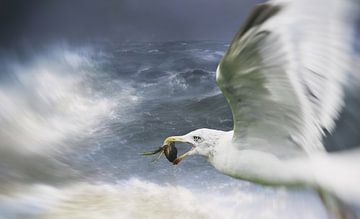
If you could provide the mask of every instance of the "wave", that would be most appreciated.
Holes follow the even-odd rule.
[[[3,71],[1,75],[0,90],[0,177],[0,183],[24,182],[28,180],[53,181],[62,178],[66,179],[75,174],[71,169],[56,159],[69,152],[83,139],[99,130],[102,121],[118,116],[120,112],[124,113],[139,100],[133,94],[131,86],[119,80],[112,80],[111,75],[105,72],[99,72],[94,51],[87,49],[71,50],[65,47],[53,47],[44,52],[28,55],[25,60],[18,57],[0,59]],[[113,114],[115,107],[118,114]]]
[[[162,185],[134,178],[120,181],[116,184],[103,184],[97,185],[80,183],[60,189],[40,184],[27,193],[12,198],[6,197],[7,203],[16,208],[7,208],[7,214],[12,215],[11,209],[16,213],[37,218],[70,218],[75,219],[86,218],[90,219],[113,218],[208,218],[254,218],[254,214],[258,218],[308,218],[326,218],[325,210],[320,206],[314,207],[314,200],[310,203],[305,201],[296,203],[293,207],[286,204],[291,200],[286,191],[280,189],[275,192],[272,190],[259,192],[242,190],[237,188],[226,191],[221,190],[221,185],[215,190],[209,191],[190,189],[182,186]],[[305,213],[304,208],[308,209]]]
[[[216,57],[220,57],[220,51],[224,43],[212,45],[213,50],[206,50],[209,46],[201,43],[189,44],[177,43],[150,45],[146,43],[123,45],[116,51],[116,45],[85,48],[69,48],[65,46],[54,46],[42,51],[22,56],[0,56],[0,218],[127,218],[213,218],[217,217],[238,218],[311,218],[326,218],[326,214],[317,197],[309,191],[291,192],[280,188],[273,189],[251,186],[241,181],[230,179],[218,173],[199,157],[194,157],[178,167],[170,166],[166,160],[160,160],[156,165],[149,165],[148,160],[137,154],[142,151],[150,150],[166,136],[185,133],[196,128],[204,127],[228,130],[232,127],[231,110],[215,84]]]

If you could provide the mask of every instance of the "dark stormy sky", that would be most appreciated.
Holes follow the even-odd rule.
[[[1,30],[0,39],[1,46],[11,46],[22,42],[41,43],[58,40],[74,41],[82,42],[92,39],[109,39],[123,41],[158,41],[181,40],[217,40],[228,41],[238,29],[241,23],[255,4],[262,0],[30,0],[0,0],[0,26]]]

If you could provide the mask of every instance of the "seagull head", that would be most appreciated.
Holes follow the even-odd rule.
[[[165,139],[164,144],[164,145],[168,145],[173,142],[182,142],[190,144],[192,147],[191,149],[182,155],[176,158],[173,162],[173,164],[177,164],[184,158],[190,155],[194,155],[196,154],[204,156],[208,158],[213,152],[215,147],[218,143],[220,138],[220,133],[223,133],[223,131],[214,130],[210,129],[206,129],[202,128],[204,129],[198,129],[187,134],[182,136],[172,136]]]

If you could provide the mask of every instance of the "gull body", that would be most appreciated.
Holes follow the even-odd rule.
[[[308,166],[302,165],[307,158],[304,153],[288,150],[288,154],[283,152],[276,154],[269,151],[268,143],[263,141],[257,140],[258,147],[248,143],[247,144],[235,143],[232,141],[233,131],[224,131],[208,129],[199,129],[183,136],[176,136],[172,137],[171,141],[177,141],[189,143],[193,145],[193,149],[186,153],[185,156],[197,154],[204,156],[216,169],[223,173],[232,177],[267,185],[287,185],[291,186],[296,185],[307,185],[314,184],[314,179],[309,173]],[[199,143],[193,140],[194,136],[199,137],[204,140]],[[296,153],[297,159],[292,158]]]
[[[304,165],[299,165],[298,160],[300,161],[303,159],[287,159],[285,158],[281,159],[272,153],[265,150],[251,148],[244,146],[243,148],[233,145],[229,147],[222,148],[221,145],[230,145],[234,143],[230,142],[224,142],[220,141],[218,146],[214,148],[213,153],[217,155],[209,157],[209,162],[218,170],[223,173],[232,177],[267,185],[301,185],[310,184],[312,180],[308,173]],[[231,136],[223,136],[225,139]]]
[[[227,51],[218,66],[216,73],[216,82],[229,104],[232,111],[234,126],[233,131],[225,131],[206,129],[199,129],[182,136],[173,136],[166,139],[164,145],[177,141],[190,143],[194,146],[190,151],[177,158],[173,164],[177,164],[188,155],[198,154],[204,156],[216,169],[225,174],[237,178],[267,185],[283,185],[287,186],[300,185],[313,187],[321,194],[325,191],[345,199],[360,201],[360,153],[328,154],[322,142],[325,133],[332,133],[340,113],[344,106],[344,88],[350,89],[359,87],[360,75],[353,60],[354,56],[353,47],[356,36],[354,27],[359,15],[359,2],[348,0],[276,0],[256,6],[233,39]],[[338,210],[337,215],[344,216]]]

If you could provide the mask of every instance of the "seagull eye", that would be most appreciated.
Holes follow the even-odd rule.
[[[203,139],[201,137],[197,136],[193,136],[194,141],[198,143],[203,141]]]

